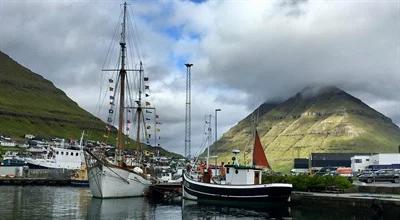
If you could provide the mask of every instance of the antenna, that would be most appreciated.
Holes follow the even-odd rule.
[[[191,157],[191,68],[194,64],[187,63],[186,65],[185,63],[186,69],[186,97],[185,126],[185,157],[188,159],[192,158]]]

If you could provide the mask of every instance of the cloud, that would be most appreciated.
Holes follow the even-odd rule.
[[[204,115],[213,113],[215,108],[222,108],[219,117],[219,131],[220,135],[264,101],[284,100],[309,85],[326,84],[339,86],[393,119],[396,123],[400,123],[400,116],[395,109],[400,109],[400,99],[398,95],[400,83],[400,1],[254,1],[250,2],[232,1],[130,1],[135,18],[145,70],[150,78],[151,100],[158,108],[161,119],[161,144],[171,150],[183,153],[184,139],[185,81],[185,62],[194,63],[192,74],[193,97],[192,116],[193,152],[197,152],[202,144]],[[27,67],[51,80],[87,110],[104,118],[104,113],[97,112],[99,88],[109,76],[101,71],[110,40],[118,23],[120,3],[111,1],[100,1],[95,4],[91,1],[0,1],[0,49]]]

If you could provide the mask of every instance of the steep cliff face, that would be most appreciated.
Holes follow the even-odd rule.
[[[258,112],[257,128],[268,159],[274,170],[287,172],[293,165],[293,157],[307,157],[313,152],[397,152],[400,141],[400,129],[387,117],[371,108],[358,99],[338,88],[334,87],[313,88],[309,87],[303,90],[283,103],[277,104],[263,104],[251,114]],[[232,149],[237,148],[247,152],[247,155],[251,155],[253,128],[254,124],[251,115],[249,115],[223,135],[211,148],[213,154],[219,155],[222,160],[228,161],[231,156],[230,153]],[[243,155],[238,159],[250,161],[250,156]]]

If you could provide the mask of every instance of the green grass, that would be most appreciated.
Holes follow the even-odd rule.
[[[262,181],[264,184],[273,183],[289,183],[293,185],[293,189],[297,191],[319,191],[323,190],[336,189],[343,190],[348,189],[352,187],[352,183],[345,177],[339,176],[310,176],[306,175],[292,176],[267,175],[266,175],[263,175]]]

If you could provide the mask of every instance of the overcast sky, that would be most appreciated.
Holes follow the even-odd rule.
[[[204,115],[214,112],[215,107],[223,110],[218,114],[219,136],[264,101],[284,100],[308,85],[326,84],[339,86],[400,124],[400,0],[364,1],[212,1],[136,1],[129,2],[134,14],[146,73],[150,76],[151,102],[157,107],[161,120],[161,145],[172,151],[183,153],[184,149],[185,75],[184,62],[194,63],[192,71],[192,154],[198,152],[203,140]],[[121,8],[119,1],[66,1],[46,0],[42,1],[0,0],[0,49],[20,63],[50,80],[83,108],[97,115],[99,88],[106,76],[100,71],[118,20]]]

